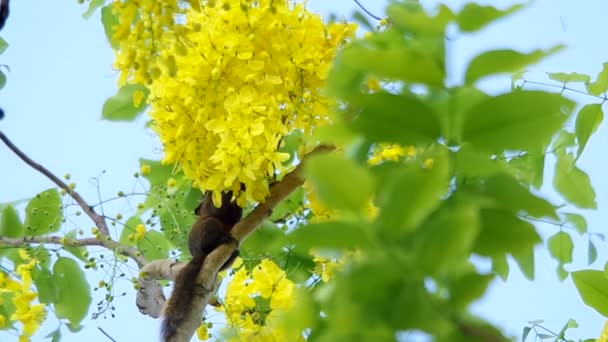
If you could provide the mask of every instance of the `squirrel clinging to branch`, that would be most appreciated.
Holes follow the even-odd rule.
[[[197,288],[196,280],[205,260],[206,256],[222,244],[235,242],[230,231],[241,218],[242,214],[242,208],[232,201],[233,193],[230,191],[222,194],[222,202],[219,208],[213,204],[211,192],[206,193],[199,205],[194,212],[199,216],[192,226],[188,241],[188,247],[192,257],[190,261],[180,272],[175,279],[173,292],[166,304],[162,326],[162,339],[166,342],[171,341],[192,309],[192,299],[195,295]],[[220,269],[223,270],[230,266],[239,254],[237,249]]]

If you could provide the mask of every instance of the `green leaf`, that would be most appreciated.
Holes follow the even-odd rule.
[[[89,2],[89,6],[86,12],[82,15],[84,19],[89,19],[94,13],[97,8],[101,7],[105,4],[105,0],[90,0]]]
[[[132,239],[129,239],[129,235],[136,233],[136,228],[138,224],[143,224],[143,222],[139,216],[131,216],[125,223],[123,227],[119,238],[119,242],[127,246],[135,246],[136,242]]]
[[[464,144],[458,151],[453,154],[455,163],[455,173],[468,177],[475,178],[484,177],[488,177],[505,171],[504,164],[498,160],[492,159],[489,154],[476,151],[470,144]]]
[[[5,237],[14,238],[23,236],[23,226],[20,219],[19,215],[12,205],[7,205],[2,207],[0,214],[0,236]]]
[[[574,72],[573,72],[571,73],[548,73],[548,77],[552,80],[563,83],[586,83],[590,81],[590,77],[591,76]]]
[[[472,144],[476,149],[500,154],[506,150],[540,150],[549,143],[551,138],[568,118],[575,104],[571,101],[558,94],[539,91],[518,91],[497,96],[485,101],[470,109],[465,115],[465,121],[463,127],[463,140]]]
[[[279,152],[288,153],[291,157],[282,163],[285,165],[290,165],[293,161],[297,154],[297,150],[300,145],[302,141],[302,136],[303,134],[301,130],[293,130],[290,134],[283,138],[282,142],[282,146],[279,148]]]
[[[588,265],[590,265],[596,261],[598,256],[597,248],[591,239],[589,239],[588,242],[588,254],[587,252],[588,260]]]
[[[432,56],[425,52],[409,47],[401,42],[397,42],[394,46],[382,48],[365,46],[361,43],[354,43],[345,48],[342,52],[339,61],[349,68],[364,71],[383,79],[400,80],[407,82],[426,84],[432,86],[442,86],[445,73],[441,65],[436,62]],[[403,67],[408,65],[417,67]]]
[[[61,340],[62,335],[61,332],[61,328],[59,327],[54,331],[45,336],[46,339],[51,339],[51,342],[60,342]]]
[[[413,4],[393,3],[387,7],[387,16],[390,18],[391,22],[397,29],[412,33],[427,35],[438,35],[443,36],[447,25],[450,21],[454,19],[454,14],[446,5],[440,5],[434,17],[425,12],[422,6],[418,4],[412,5]]]
[[[87,262],[87,251],[86,247],[65,246],[64,244],[63,249],[65,250],[83,262]],[[75,229],[74,229],[65,234],[65,238],[69,240],[73,240],[77,238],[77,233],[79,232]]]
[[[161,233],[157,231],[147,230],[142,239],[137,242],[137,248],[141,251],[145,258],[149,261],[161,259],[166,259],[169,251],[170,244],[166,237]]]
[[[26,214],[24,225],[25,225],[25,234],[39,236],[58,231],[63,221],[63,208],[60,196],[57,189],[49,189],[38,194],[28,202],[25,210]]]
[[[525,327],[523,328],[522,337],[522,342],[526,342],[524,341],[528,338],[527,337],[532,329],[531,327]]]
[[[546,154],[538,152],[540,153],[526,153],[511,159],[507,164],[509,173],[513,175],[518,181],[532,186],[538,190],[542,187],[543,182],[545,159]]]
[[[608,317],[608,280],[603,271],[593,270],[574,271],[571,274],[573,281],[584,303],[591,307],[604,316]]]
[[[116,50],[118,49],[119,45],[113,38],[113,27],[119,24],[118,16],[113,13],[112,8],[112,4],[108,4],[110,5],[104,6],[101,10],[101,19],[104,29],[104,31],[108,41],[113,49]]]
[[[535,276],[534,249],[526,249],[521,251],[515,252],[511,254],[513,258],[519,267],[522,273],[529,281],[533,281]]]
[[[284,219],[292,214],[294,214],[297,209],[301,208],[304,202],[304,191],[302,187],[299,187],[294,191],[286,198],[277,205],[273,211],[271,216],[269,219],[273,221]]]
[[[539,218],[546,217],[558,219],[558,217],[554,206],[546,200],[531,193],[529,189],[525,187],[513,178],[507,175],[500,174],[486,180],[483,186],[483,194],[489,196],[496,201],[500,208],[511,210],[516,213],[523,211],[533,217]]]
[[[565,47],[560,45],[547,50],[537,49],[527,54],[518,52],[513,50],[494,50],[485,52],[473,58],[467,68],[465,79],[465,84],[472,84],[483,77],[504,73],[509,73],[516,72],[532,64],[538,63],[543,59],[562,50]]]
[[[450,282],[450,294],[449,301],[451,306],[460,311],[466,309],[467,306],[475,300],[481,298],[486,292],[490,283],[494,278],[493,274],[483,275],[475,273],[470,273]]]
[[[508,264],[506,255],[502,254],[500,255],[496,255],[492,257],[491,256],[492,266],[492,271],[496,274],[504,281],[506,281],[508,277],[509,271],[509,266]]]
[[[148,89],[142,85],[127,84],[118,90],[117,94],[107,99],[102,110],[102,118],[111,121],[132,121],[147,108],[146,99],[149,93]],[[138,107],[134,107],[134,93],[138,91],[143,92],[144,97]]]
[[[338,249],[340,250],[358,248],[368,248],[371,244],[370,232],[364,226],[355,223],[334,221],[335,222],[327,222],[310,224],[298,228],[287,235],[287,243],[293,243],[297,249],[307,254],[310,249]]]
[[[9,45],[1,36],[0,38],[0,55],[4,53],[8,47]]]
[[[418,263],[419,270],[431,275],[441,275],[455,268],[453,264],[466,262],[470,255],[479,231],[478,206],[470,201],[454,199],[438,210],[416,233],[411,239],[414,243],[413,252]]]
[[[0,70],[0,90],[4,88],[7,82],[7,77],[4,73],[4,72]]]
[[[523,8],[525,6],[518,4],[510,7],[504,10],[500,10],[491,6],[484,6],[474,3],[467,3],[457,15],[457,22],[461,30],[465,32],[473,32],[478,30],[502,17],[509,15]]]
[[[171,176],[176,175],[175,169],[175,165],[171,164],[164,164],[160,161],[150,160],[142,158],[139,161],[140,167],[145,166],[150,167],[150,172],[141,175],[148,180],[152,186],[159,186],[161,187],[166,186],[168,180]]]
[[[572,154],[565,154],[561,156],[558,156],[555,168],[555,172],[553,180],[553,186],[562,196],[565,200],[579,208],[589,209],[593,209],[597,208],[597,204],[595,200],[595,191],[592,186],[588,175],[582,170],[576,167],[574,158]]]
[[[377,204],[380,210],[376,223],[381,231],[386,233],[386,238],[392,239],[401,237],[415,230],[422,221],[427,217],[439,206],[441,197],[447,193],[449,184],[449,161],[446,148],[440,145],[435,145],[428,151],[428,158],[433,158],[434,164],[430,169],[422,168],[418,165],[414,164],[401,165],[393,171],[387,180],[378,179],[378,183],[383,182],[383,186],[377,197]]]
[[[54,304],[57,318],[64,318],[69,320],[71,324],[79,324],[88,312],[91,301],[90,288],[84,273],[77,263],[72,259],[64,257],[59,257],[53,267],[53,275],[54,281],[59,291],[58,297]]]
[[[60,290],[57,286],[53,275],[49,269],[43,268],[34,268],[32,271],[32,278],[38,292],[38,296],[40,303],[49,304],[54,303],[58,298]]]
[[[440,135],[440,125],[436,113],[429,107],[413,95],[397,95],[386,93],[376,93],[361,96],[352,102],[361,108],[361,113],[355,117],[353,124],[354,129],[362,133],[371,141],[384,142],[394,142],[406,145],[428,144],[436,140]]]
[[[283,251],[285,233],[276,225],[270,221],[266,220],[245,240],[240,248],[240,250],[254,256],[264,255],[269,254],[274,256],[284,254]]]
[[[475,248],[475,252],[482,255],[491,257],[505,253],[519,254],[533,248],[537,243],[541,242],[540,237],[532,224],[518,218],[514,213],[502,210],[492,209],[481,209],[482,230],[479,235]]]
[[[365,78],[366,74],[363,67],[349,66],[343,62],[344,57],[339,53],[334,59],[333,66],[330,70],[326,82],[326,87],[325,91],[326,95],[341,99],[347,99],[356,96],[360,92],[360,88]]]
[[[601,95],[608,90],[608,62],[603,64],[603,68],[598,74],[595,82],[586,83],[586,88],[588,92],[592,95],[600,96]]]
[[[597,130],[603,119],[602,104],[586,104],[579,112],[576,119],[575,133],[579,144],[577,154],[577,158],[580,156],[590,137]]]
[[[306,176],[313,186],[315,192],[321,201],[332,208],[354,212],[360,212],[370,200],[374,188],[373,179],[367,169],[360,166],[342,156],[325,154],[315,156],[308,161],[305,170]]]
[[[552,257],[558,261],[558,265],[557,270],[560,281],[562,281],[566,278],[568,273],[563,267],[566,264],[572,262],[572,255],[574,246],[570,235],[562,231],[560,231],[549,238],[547,243],[549,252]]]

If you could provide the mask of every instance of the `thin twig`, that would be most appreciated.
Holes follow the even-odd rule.
[[[93,207],[88,204],[81,196],[80,194],[72,189],[64,182],[43,166],[34,161],[16,146],[12,142],[1,130],[0,133],[0,138],[7,146],[11,150],[22,160],[28,165],[41,173],[62,189],[66,191],[78,204],[82,209],[93,221],[99,230],[102,236],[109,236],[109,231],[104,219],[94,211]]]
[[[43,166],[34,161],[22,151],[0,130],[0,140],[23,161],[28,165],[41,173],[70,195],[95,224],[99,231],[101,239],[89,238],[77,240],[54,236],[40,237],[26,237],[13,239],[7,238],[0,238],[0,245],[3,244],[13,246],[23,245],[25,243],[39,243],[60,244],[77,243],[73,246],[102,246],[112,251],[126,256],[131,258],[137,263],[140,268],[147,262],[142,254],[136,249],[124,245],[114,240],[110,237],[108,228],[105,219],[94,211],[93,207],[86,202],[79,193],[70,188],[68,185]]]
[[[138,250],[132,247],[129,247],[110,239],[83,238],[81,239],[72,239],[61,236],[28,236],[16,238],[0,237],[0,246],[11,246],[15,247],[22,246],[26,244],[49,244],[66,246],[71,247],[76,247],[97,246],[104,247],[114,252],[132,258],[140,267],[147,262],[146,261]]]
[[[353,0],[365,13],[376,20],[382,20],[382,18],[378,16],[375,15],[368,10],[357,0]]]
[[[101,333],[105,335],[107,338],[113,342],[118,342],[113,338],[100,327],[99,326],[97,327],[101,332]]]

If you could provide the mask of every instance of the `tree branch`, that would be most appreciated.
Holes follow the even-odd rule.
[[[94,238],[72,239],[59,236],[27,236],[16,238],[0,237],[0,246],[11,246],[18,247],[27,244],[52,244],[73,247],[98,246],[104,247],[117,253],[132,258],[141,268],[146,262],[145,260],[139,251],[134,248],[126,246],[113,240],[102,240]]]
[[[0,138],[10,150],[14,152],[18,157],[31,167],[44,175],[59,187],[67,192],[93,221],[100,232],[101,236],[109,236],[109,232],[105,220],[99,215],[93,209],[84,199],[80,194],[72,189],[64,182],[43,166],[34,161],[16,146],[12,142],[1,130],[0,132]]]
[[[102,239],[89,238],[91,239],[71,240],[83,242],[82,246],[91,245],[96,245],[105,247],[111,250],[131,258],[141,267],[146,263],[145,258],[135,249],[124,245],[110,238],[109,231],[105,219],[100,215],[95,212],[92,206],[88,204],[80,194],[72,189],[64,182],[43,166],[34,161],[21,150],[0,130],[0,140],[23,161],[31,167],[44,175],[60,188],[66,191],[92,220],[98,229]],[[7,243],[19,240],[21,245],[24,243],[47,243],[62,244],[62,237],[23,237],[25,238],[13,239],[1,238]],[[60,240],[53,240],[56,238]]]
[[[304,157],[298,166],[279,181],[270,187],[270,195],[264,202],[259,204],[232,229],[232,234],[235,239],[241,242],[245,240],[265,219],[271,215],[273,209],[290,194],[303,184],[304,180],[301,175],[307,160],[313,155],[332,151],[335,147],[325,146],[319,146]],[[197,282],[198,287],[205,289],[192,298],[193,304],[193,309],[188,315],[183,326],[178,329],[178,335],[172,342],[186,342],[190,340],[198,326],[204,309],[215,292],[216,286],[216,275],[221,267],[238,247],[234,244],[222,244],[206,257],[202,268],[198,275]],[[165,299],[161,291],[160,295],[154,298],[148,296],[144,298],[144,294],[155,293],[159,285],[156,280],[165,279],[174,279],[185,264],[165,261],[152,261],[142,268],[139,280],[140,289],[138,292],[137,305],[142,313],[154,317],[158,317],[160,313],[151,308],[157,308],[157,303],[164,303]]]

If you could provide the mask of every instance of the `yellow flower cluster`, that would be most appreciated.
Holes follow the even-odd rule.
[[[116,0],[114,8],[120,19],[113,37],[121,43],[115,65],[121,72],[121,82],[126,80],[147,85],[149,89],[150,115],[165,149],[164,162],[178,164],[198,188],[214,191],[214,199],[219,202],[220,191],[231,190],[238,194],[239,205],[263,200],[268,195],[268,181],[274,179],[290,155],[278,151],[285,136],[296,129],[308,134],[316,127],[331,121],[328,100],[319,94],[337,47],[354,35],[355,25],[344,23],[325,24],[320,16],[309,12],[301,3],[285,0],[244,0],[200,1],[201,6],[192,6],[186,9],[179,25],[167,14],[172,10],[177,11],[174,1]],[[139,20],[135,19],[133,6],[139,6]],[[147,14],[160,17],[147,23]],[[246,190],[241,192],[241,183]]]
[[[30,341],[30,337],[38,330],[41,324],[46,319],[46,312],[44,304],[33,304],[32,302],[36,299],[38,294],[31,290],[32,284],[32,270],[37,263],[37,259],[31,259],[24,250],[20,250],[20,255],[29,262],[18,266],[16,272],[22,281],[20,282],[11,278],[6,274],[0,271],[0,294],[7,293],[12,294],[12,301],[16,309],[8,319],[13,322],[20,322],[22,325],[19,341],[25,342]],[[0,315],[0,326],[5,325],[7,320],[3,315]],[[0,295],[0,306],[4,297]]]
[[[135,233],[132,233],[128,235],[128,239],[131,241],[140,241],[144,236],[146,232],[146,228],[145,225],[141,224],[137,224],[137,225],[135,228]]]
[[[395,144],[379,144],[374,150],[372,154],[368,160],[368,165],[377,165],[385,161],[398,161],[405,157],[410,158],[416,156],[417,152],[415,146],[407,146],[403,147],[399,145]]]
[[[250,271],[244,267],[240,267],[233,276],[228,284],[223,305],[218,310],[225,312],[228,328],[224,328],[228,341],[301,341],[301,336],[292,336],[281,327],[280,320],[280,314],[293,307],[295,303],[295,284],[287,277],[285,272],[269,259],[264,259]],[[239,267],[239,262],[235,263]]]
[[[170,51],[170,47],[175,47],[177,52],[185,50],[183,43],[178,38],[182,26],[175,25],[175,16],[183,11],[178,6],[178,0],[114,0],[112,10],[117,17],[118,24],[113,27],[112,41],[117,42],[118,46],[114,67],[120,71],[119,85],[123,85],[128,81],[141,84],[149,84],[163,72],[175,75],[175,58]]]

